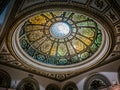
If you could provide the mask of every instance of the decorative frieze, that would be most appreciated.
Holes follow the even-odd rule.
[[[117,12],[116,12],[112,9],[111,9],[107,11],[105,15],[106,15],[106,17],[113,23],[117,23],[115,22],[119,21],[119,16],[118,18]]]
[[[120,43],[120,36],[118,36],[117,39],[117,43]]]
[[[120,33],[120,24],[119,24],[115,26],[116,32],[116,33]]]
[[[28,7],[33,5],[37,3],[44,3],[46,1],[44,0],[24,0],[23,4],[21,8],[21,10]]]
[[[114,49],[113,51],[115,51],[120,52],[120,44],[117,44]]]
[[[100,11],[102,11],[106,9],[108,5],[109,4],[105,1],[107,0],[93,0],[92,4],[91,2],[91,7],[92,7]]]

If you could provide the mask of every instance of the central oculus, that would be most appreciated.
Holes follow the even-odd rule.
[[[61,39],[61,38],[65,38],[70,35],[71,31],[70,25],[68,23],[64,22],[56,22],[58,23],[54,23],[50,28],[50,32],[53,37]]]

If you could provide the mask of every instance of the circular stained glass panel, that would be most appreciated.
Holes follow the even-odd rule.
[[[19,43],[24,52],[36,61],[46,64],[55,65],[69,65],[79,63],[85,61],[94,55],[100,47],[102,42],[102,33],[101,31],[102,27],[93,19],[86,15],[74,12],[66,11],[52,11],[50,12],[46,12],[39,14],[35,15],[31,17],[26,20],[19,33]]]
[[[64,22],[57,22],[50,27],[50,31],[52,36],[59,39],[67,37],[70,33],[71,32],[71,28],[70,28],[69,24],[68,24]]]

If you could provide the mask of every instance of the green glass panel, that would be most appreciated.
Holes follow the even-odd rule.
[[[90,48],[93,54],[94,53],[97,51],[98,47],[97,48],[96,44],[93,44]]]
[[[86,22],[88,23],[88,26],[95,27],[96,23],[95,25],[95,22],[91,21]]]
[[[50,51],[50,49],[52,45],[52,42],[48,40],[46,40],[41,46],[41,48],[40,48],[42,52],[46,53],[47,55]]]
[[[77,55],[73,57],[72,58],[72,62],[75,63],[79,62],[79,60],[77,56]]]
[[[60,65],[65,65],[67,63],[67,59],[60,59],[59,62]]]
[[[63,20],[61,19],[63,18],[56,18],[56,19],[58,22]]]
[[[70,16],[72,12],[66,12],[65,17],[69,17]]]
[[[64,39],[59,39],[59,42],[64,42]]]
[[[94,37],[95,33],[94,33],[93,29],[89,28],[81,28],[80,30],[79,28],[79,33],[89,38],[90,38]]]
[[[72,30],[74,33],[78,31],[76,30],[78,29],[74,28]]]
[[[102,40],[102,35],[100,34],[97,35],[96,44],[100,45]]]
[[[49,19],[53,18],[51,14],[48,12],[43,14],[47,17],[46,19],[48,19],[49,17]]]
[[[56,38],[55,38],[51,36],[50,39],[54,41]]]
[[[65,56],[67,52],[67,49],[65,44],[61,43],[60,43],[58,47],[58,51],[57,52],[59,56]]]
[[[67,21],[70,25],[73,24],[73,21],[69,20]]]
[[[72,39],[72,44],[75,49],[77,53],[85,49],[86,47],[82,42],[76,39],[74,39],[73,41]]]
[[[78,35],[75,36],[86,45],[89,46],[92,42],[92,40],[82,36]]]
[[[75,52],[71,44],[72,43],[67,42],[67,46],[69,50],[69,52],[71,55],[75,54]]]
[[[68,40],[70,40],[74,37],[72,36],[70,36],[69,35]]]
[[[100,25],[97,25],[97,27],[101,32],[101,28],[102,29]]]
[[[81,54],[81,58],[84,59],[88,58],[89,56],[89,52],[85,52]]]
[[[81,22],[76,25],[78,26],[88,26],[88,23],[86,22]]]
[[[76,21],[81,21],[89,19],[87,18],[89,17],[81,14],[77,14],[77,13],[73,16],[73,20]]]
[[[63,11],[55,11],[52,13],[56,16],[61,16],[63,13]]]
[[[51,57],[52,56],[55,56],[56,55],[57,47],[57,43],[54,43],[52,48],[50,52]]]
[[[78,57],[79,61],[82,61],[81,54],[78,54]]]

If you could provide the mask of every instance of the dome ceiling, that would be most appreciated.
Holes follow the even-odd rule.
[[[119,14],[113,6],[111,9],[111,3],[106,0],[92,0],[94,1],[88,0],[65,0],[64,2],[60,0],[56,1],[57,0],[37,0],[33,2],[32,0],[24,0],[15,2],[18,3],[14,5],[14,10],[12,11],[11,18],[6,26],[6,28],[8,35],[4,37],[2,49],[1,47],[0,52],[1,63],[9,65],[24,70],[40,75],[57,80],[61,81],[75,76],[86,71],[104,64],[114,61],[112,58],[116,58],[120,55],[119,50],[120,52],[119,45],[119,37],[120,33],[119,28],[120,24],[119,23]],[[22,6],[18,7],[18,5],[19,4]]]
[[[11,38],[12,38],[12,46],[13,51],[22,62],[26,63],[31,66],[44,70],[49,70],[55,72],[63,72],[77,70],[77,69],[81,70],[85,70],[91,67],[92,67],[103,60],[104,55],[108,52],[110,45],[110,40],[109,33],[94,19],[86,15],[81,13],[78,11],[74,11],[74,9],[71,10],[67,9],[63,11],[58,10],[55,8],[51,9],[53,10],[46,9],[43,13],[42,11],[32,15],[32,14],[24,19],[18,24],[17,23],[16,29],[13,30]],[[109,40],[105,41],[106,37]]]
[[[102,34],[100,25],[99,25],[91,18],[82,14],[70,12],[71,11],[51,11],[53,12],[48,12],[40,14],[38,14],[28,19],[21,28],[19,34],[19,43],[22,48],[24,51],[25,52],[34,59],[40,62],[48,64],[57,65],[68,65],[78,63],[84,61],[88,58],[90,57],[97,51],[101,44],[102,40]]]

